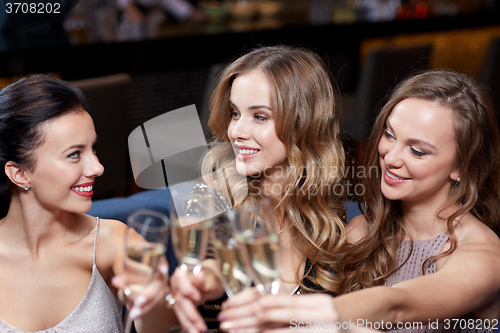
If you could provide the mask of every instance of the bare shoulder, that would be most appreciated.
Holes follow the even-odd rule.
[[[122,240],[128,227],[122,222],[117,220],[101,219],[100,218],[99,237],[104,238],[109,241],[114,241],[117,239]]]
[[[449,262],[458,265],[464,266],[466,261],[471,271],[481,271],[483,279],[489,277],[493,280],[498,280],[497,276],[500,274],[500,258],[497,253],[500,253],[500,240],[496,234],[488,227],[471,214],[467,214],[457,225],[455,229],[455,234],[457,238],[457,247],[450,257]],[[445,256],[444,264],[448,261]]]
[[[115,268],[120,259],[122,251],[125,234],[127,227],[124,223],[116,220],[100,219],[96,249],[96,263],[102,275],[110,276],[114,275]]]
[[[358,215],[349,221],[346,226],[346,238],[349,243],[353,244],[359,241],[367,234],[368,230],[368,225],[363,215]]]
[[[461,246],[472,246],[474,245],[482,247],[490,247],[498,249],[500,246],[500,240],[496,234],[487,226],[479,220],[476,217],[469,213],[470,214],[465,215],[461,221],[456,225],[455,232],[457,237],[458,245]]]

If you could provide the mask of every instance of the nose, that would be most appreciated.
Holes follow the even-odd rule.
[[[398,143],[396,142],[388,142],[382,147],[381,151],[379,151],[385,162],[387,167],[398,168],[402,167],[404,163],[403,164],[402,153],[402,149]]]
[[[103,166],[99,161],[97,155],[93,154],[92,155],[89,159],[88,163],[85,169],[84,175],[89,178],[93,178],[98,177],[102,175],[104,171],[104,167]]]
[[[237,140],[239,139],[243,140],[249,138],[249,130],[248,125],[246,121],[242,116],[240,119],[232,121],[228,129],[228,134],[233,140]]]

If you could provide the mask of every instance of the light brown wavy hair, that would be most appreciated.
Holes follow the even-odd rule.
[[[386,120],[396,105],[407,98],[417,98],[438,103],[444,107],[453,110],[453,120],[456,151],[455,165],[459,168],[461,181],[452,183],[450,190],[448,203],[436,213],[446,221],[447,229],[451,243],[450,249],[439,255],[430,258],[423,263],[421,271],[427,262],[449,255],[455,251],[457,242],[453,227],[454,221],[468,211],[498,234],[500,229],[500,139],[497,122],[491,100],[486,90],[466,75],[448,71],[427,71],[405,80],[395,89],[390,98],[377,117],[368,145],[367,165],[372,166],[379,166],[378,144],[385,128]],[[365,179],[366,194],[361,198],[365,208],[363,214],[368,224],[368,233],[358,244],[346,245],[343,264],[345,275],[341,288],[342,293],[384,284],[386,280],[396,269],[396,252],[406,233],[404,225],[400,202],[386,199],[381,192],[380,177]],[[460,207],[449,216],[441,216],[445,209],[455,205]]]
[[[215,186],[219,184],[231,184],[230,193],[233,203],[257,199],[263,196],[259,175],[246,177],[238,174],[235,169],[234,154],[227,133],[231,117],[229,98],[232,84],[237,76],[256,70],[262,71],[269,81],[271,89],[271,105],[277,136],[285,145],[289,168],[279,196],[271,198],[276,204],[276,210],[283,213],[292,223],[293,246],[304,255],[315,268],[316,282],[326,290],[335,292],[338,288],[339,280],[332,272],[339,260],[338,251],[344,239],[344,222],[341,217],[345,211],[342,198],[334,193],[335,188],[338,194],[342,186],[345,157],[339,133],[340,100],[336,85],[328,69],[319,56],[310,50],[286,46],[258,48],[239,58],[224,69],[218,78],[218,82],[211,98],[209,126],[213,134],[216,143],[222,143],[211,148],[210,154],[206,155],[202,165],[203,174],[207,175],[215,171],[215,185],[212,177],[205,177],[208,182]],[[297,267],[296,280],[300,281],[300,273]],[[301,288],[310,289],[301,283]]]

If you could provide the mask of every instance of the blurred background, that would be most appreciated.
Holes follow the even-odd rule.
[[[466,73],[488,85],[494,97],[500,95],[499,69],[500,57],[500,0],[197,0],[59,0],[29,1],[16,10],[14,1],[5,0],[0,6],[0,88],[32,73],[50,73],[76,84],[83,90],[90,103],[89,110],[95,121],[100,143],[97,153],[107,172],[96,182],[95,199],[122,196],[141,191],[133,182],[127,148],[127,135],[143,122],[169,111],[192,104],[196,105],[203,127],[208,119],[208,102],[214,78],[226,63],[259,45],[291,44],[312,48],[324,58],[337,82],[343,97],[344,111],[341,121],[345,145],[349,152],[349,162],[353,167],[361,163],[365,141],[372,122],[388,91],[409,73],[426,68],[446,68]]]

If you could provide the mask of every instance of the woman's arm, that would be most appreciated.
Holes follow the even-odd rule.
[[[228,331],[235,330],[244,333],[262,332],[267,333],[287,333],[298,332],[323,331],[342,333],[373,333],[378,331],[367,329],[355,322],[351,323],[342,319],[334,305],[333,298],[328,294],[319,293],[296,296],[278,295],[279,296],[269,295],[262,296],[254,287],[241,292],[224,304],[224,312],[218,317],[222,321],[221,328]]]
[[[222,322],[221,327],[231,330],[244,328],[250,332],[256,328],[279,324],[286,325],[286,321],[291,319],[302,310],[304,304],[308,304],[324,317],[324,310],[329,308],[328,301],[333,302],[343,322],[352,323],[362,320],[374,323],[421,322],[425,325],[430,320],[456,319],[471,311],[480,318],[498,319],[500,315],[500,256],[500,240],[486,227],[481,225],[461,232],[458,248],[452,255],[442,258],[445,262],[436,273],[427,275],[399,283],[391,287],[382,286],[365,289],[329,299],[320,294],[321,300],[313,299],[313,295],[301,295],[290,298],[281,296],[260,297],[257,293],[243,292],[226,302],[224,310],[219,317]],[[351,228],[363,228],[352,223]],[[281,316],[276,315],[279,309]]]
[[[138,332],[158,333],[164,333],[171,327],[177,324],[177,319],[173,311],[167,308],[165,297],[169,293],[168,284],[168,265],[166,259],[163,257],[158,265],[158,269],[153,280],[142,294],[134,299],[132,304],[129,309],[129,314],[134,320],[135,325]],[[103,268],[107,270],[106,280],[113,281],[111,288],[115,291],[115,294],[122,294],[126,286],[126,278],[123,274],[124,256],[124,242],[127,226],[119,221],[107,220],[101,220],[98,243],[99,254],[96,259],[99,269]]]
[[[435,273],[402,282],[391,287],[381,286],[354,292],[335,298],[335,303],[343,319],[356,319],[360,318],[373,321],[406,322],[450,319],[457,318],[471,311],[482,309],[480,313],[474,313],[480,317],[494,319],[500,317],[499,306],[489,306],[495,303],[499,303],[498,298],[500,291],[500,241],[486,226],[466,226],[462,231],[458,241],[458,247],[451,255],[444,258],[445,264]]]

